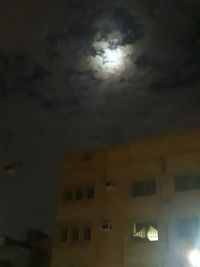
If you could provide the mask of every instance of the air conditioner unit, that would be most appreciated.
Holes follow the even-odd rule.
[[[112,229],[112,224],[107,222],[103,222],[105,223],[102,223],[101,228],[101,230],[107,232],[107,231],[111,231]]]
[[[113,181],[106,181],[105,183],[105,187],[107,190],[114,189],[115,185]]]

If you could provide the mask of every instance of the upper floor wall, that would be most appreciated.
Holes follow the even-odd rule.
[[[173,175],[180,172],[185,173],[198,172],[200,169],[200,129],[197,130],[189,131],[182,133],[177,133],[169,135],[138,140],[113,147],[94,149],[71,154],[65,156],[61,170],[62,180],[66,182],[78,179],[82,176],[83,181],[88,178],[89,179],[93,177],[126,177],[135,175],[136,176],[155,175],[160,176],[164,174]]]

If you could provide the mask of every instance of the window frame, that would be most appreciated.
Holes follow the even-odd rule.
[[[64,243],[69,241],[69,229],[67,228],[65,229],[61,229],[60,234],[60,240],[63,244]]]
[[[90,241],[91,239],[92,230],[91,227],[85,227],[83,230],[83,237],[84,241]]]
[[[84,198],[84,189],[77,189],[76,192],[76,199],[77,201],[85,199]]]
[[[64,200],[65,202],[69,202],[72,201],[73,197],[73,191],[71,190],[65,190],[64,193]]]
[[[157,222],[153,221],[149,222],[132,222],[132,226],[131,230],[132,234],[131,235],[131,239],[132,241],[147,242],[158,242],[159,240],[159,227]],[[148,230],[151,228],[149,227],[153,227],[157,232],[157,233],[154,237],[158,239],[156,240],[150,240],[148,236]],[[145,230],[144,235],[144,237],[143,237],[139,235],[137,236],[135,235],[144,229]],[[138,230],[137,228],[138,226]]]
[[[187,191],[200,190],[200,174],[191,174],[189,175],[178,175],[174,177],[174,186],[175,192],[183,192]]]
[[[85,191],[85,198],[88,199],[94,199],[95,195],[95,188],[91,186],[92,187],[87,187]]]
[[[71,233],[71,240],[75,242],[77,242],[79,240],[80,232],[79,228],[72,228]]]
[[[139,197],[152,196],[156,195],[157,191],[157,187],[156,180],[155,178],[151,178],[141,181],[132,181],[131,190],[131,196],[134,197]]]

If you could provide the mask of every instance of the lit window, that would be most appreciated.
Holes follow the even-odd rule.
[[[61,242],[65,242],[68,241],[68,229],[63,229],[65,230],[61,230],[61,237],[60,235]]]
[[[65,201],[71,201],[72,199],[72,191],[65,191],[64,193],[64,197]]]
[[[179,192],[183,191],[196,190],[200,189],[200,175],[189,175],[185,176],[177,176],[174,178],[175,190],[175,191]]]
[[[134,223],[133,226],[133,231],[132,236],[133,240],[143,241],[147,240],[152,241],[158,241],[158,228],[156,223]]]
[[[83,197],[83,190],[77,190],[76,194],[76,198],[77,200],[81,200]]]
[[[141,182],[133,183],[132,186],[132,193],[131,191],[132,196],[136,197],[141,196],[153,195],[156,194],[156,184],[155,180],[151,179],[152,180],[148,180]]]
[[[94,197],[95,191],[95,189],[91,187],[92,188],[87,188],[86,193],[86,198],[91,199],[95,198]]]
[[[199,218],[195,217],[196,218],[190,218],[179,220],[178,225],[178,233],[179,237],[186,238],[195,237],[197,235],[199,228]]]
[[[91,240],[91,228],[85,228],[84,231],[84,240]]]
[[[74,241],[78,241],[79,237],[79,229],[73,229],[72,232],[72,240]]]

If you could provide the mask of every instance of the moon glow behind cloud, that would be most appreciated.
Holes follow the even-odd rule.
[[[117,45],[114,47],[110,46],[109,42],[103,41],[97,41],[99,42],[94,42],[93,47],[95,51],[95,56],[89,56],[89,64],[94,73],[97,78],[105,78],[103,79],[109,78],[113,76],[120,76],[130,63],[130,56],[133,52],[133,46],[131,45],[121,46],[123,45]]]

